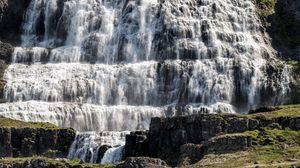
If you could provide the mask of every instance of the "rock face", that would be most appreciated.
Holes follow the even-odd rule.
[[[6,128],[2,127],[0,130],[0,157],[29,157],[35,155],[42,155],[60,157],[67,157],[69,148],[71,145],[75,137],[75,132],[71,129],[60,129],[48,130],[36,128]]]
[[[211,139],[210,140],[203,144],[190,144],[192,143],[186,144],[181,146],[180,151],[180,158],[179,165],[181,165],[188,159],[189,163],[194,163],[200,160],[205,154],[212,153],[226,153],[245,150],[249,149],[252,145],[252,138],[246,135],[240,134],[227,134],[219,136],[218,136]]]
[[[0,0],[0,39],[3,39],[14,43],[18,43],[20,42],[22,22],[27,8],[30,2],[30,0]]]
[[[185,144],[189,143],[200,144],[207,141],[213,137],[220,133],[234,133],[243,132],[248,130],[252,130],[258,127],[259,123],[257,120],[245,117],[238,116],[234,115],[216,115],[204,114],[202,115],[197,115],[185,117],[169,118],[164,119],[160,118],[154,118],[151,123],[150,130],[148,135],[149,141],[149,152],[151,156],[157,156],[161,153],[165,151],[179,152],[180,147]]]
[[[275,19],[283,21],[284,22],[279,23],[278,27],[271,27],[274,29],[278,31],[283,35],[286,35],[285,39],[281,40],[281,43],[291,49],[291,56],[295,59],[299,60],[300,62],[300,1],[296,0],[279,0],[277,1],[276,12],[277,14]]]
[[[4,72],[8,65],[6,64],[10,63],[11,59],[11,56],[14,50],[13,46],[7,43],[4,43],[0,41],[0,102],[2,102],[4,101],[3,98],[4,87],[6,83],[3,79]]]
[[[3,60],[7,63],[9,63],[11,60],[11,54],[13,53],[14,49],[12,45],[7,43],[4,43],[0,41],[0,59]]]
[[[126,157],[148,156],[153,157],[158,157],[165,160],[173,166],[177,165],[181,165],[189,158],[188,162],[192,163],[201,159],[205,155],[211,153],[227,153],[231,151],[239,151],[248,149],[252,144],[252,138],[247,135],[241,133],[269,126],[275,123],[279,124],[282,128],[290,128],[296,130],[300,130],[300,117],[288,116],[268,118],[263,115],[245,116],[226,114],[200,114],[202,115],[197,115],[169,118],[153,118],[151,122],[149,133],[133,132],[126,137],[126,145],[125,149]],[[171,158],[177,158],[175,159],[167,160]]]
[[[149,132],[137,131],[135,132],[131,132],[131,134],[126,136],[126,140],[125,153],[126,156],[136,157],[137,156],[146,156],[148,152],[148,150],[147,145],[148,147],[147,134]]]

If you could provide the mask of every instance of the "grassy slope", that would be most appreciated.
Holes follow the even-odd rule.
[[[51,168],[65,168],[67,164],[68,167],[85,168],[111,168],[115,167],[115,165],[109,164],[105,165],[93,164],[85,163],[81,163],[78,161],[69,160],[65,159],[54,159],[42,157],[33,157],[29,158],[4,158],[0,159],[0,165],[2,164],[11,165],[17,163],[23,163],[27,161],[40,159],[38,160],[44,160],[48,163]]]
[[[245,132],[245,134],[250,135],[253,139],[253,147],[247,151],[238,152],[225,154],[210,154],[205,156],[202,160],[195,164],[188,167],[254,167],[258,166],[263,167],[290,167],[293,165],[300,165],[300,131],[292,130],[288,128],[282,128],[277,124],[273,124],[269,126],[259,130]],[[277,110],[275,112],[271,112],[248,115],[247,116],[251,117],[264,116],[270,119],[284,116],[295,117],[300,117],[300,105],[292,105],[286,106],[276,107]]]
[[[270,119],[275,118],[286,116],[293,117],[300,117],[300,104],[298,105],[293,105],[281,106],[275,107],[276,109],[276,111],[272,112],[267,112],[254,114],[248,115],[246,116],[254,117],[261,116],[265,116],[265,117]]]
[[[22,121],[16,120],[5,118],[1,116],[0,117],[0,127],[9,128],[35,128],[52,129],[60,129],[60,128],[53,124],[47,123],[28,122],[24,122]]]

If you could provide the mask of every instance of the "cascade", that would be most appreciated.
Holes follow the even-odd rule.
[[[147,0],[31,0],[23,22],[22,44],[15,48],[12,58],[12,63],[5,72],[3,79],[7,81],[4,91],[5,103],[0,104],[0,115],[25,121],[50,122],[62,127],[72,127],[79,132],[72,146],[68,157],[72,159],[79,158],[84,161],[96,163],[120,162],[124,148],[126,131],[147,130],[152,117],[165,117],[177,115],[187,115],[202,112],[214,113],[219,112],[246,112],[263,104],[276,105],[289,93],[288,69],[286,67],[278,77],[269,78],[267,70],[271,60],[276,60],[274,52],[265,42],[261,29],[262,25],[255,11],[255,4],[250,0]],[[277,95],[271,97],[264,103],[266,89],[276,90]],[[103,145],[110,146],[102,158],[98,159],[99,149]]]

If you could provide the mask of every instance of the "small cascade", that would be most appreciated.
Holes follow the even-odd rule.
[[[14,49],[12,63],[7,69],[4,75],[6,85],[3,92],[5,103],[0,103],[0,115],[25,121],[48,122],[64,127],[71,127],[80,132],[70,150],[69,159],[79,158],[84,161],[105,163],[118,161],[122,158],[124,138],[119,132],[141,130],[148,130],[152,117],[166,117],[204,113],[241,113],[265,105],[279,105],[289,93],[288,67],[281,70],[275,75],[267,73],[272,62],[283,64],[276,59],[273,49],[268,46],[261,30],[262,26],[252,0],[174,0],[170,1],[150,0],[31,0],[23,22],[22,44]],[[103,143],[111,147],[104,155],[99,161],[99,150]],[[268,95],[269,91],[275,94]]]
[[[84,161],[92,163],[96,163],[98,155],[99,150],[99,146],[95,141],[95,136],[91,134],[87,133],[83,133],[85,134],[80,134],[76,136],[75,140],[72,145],[69,152],[68,157],[68,159],[79,159],[82,161]]]
[[[99,163],[101,162],[102,164],[109,163],[114,163],[120,161],[121,161],[123,154],[124,148],[123,150],[125,140],[125,136],[131,132],[127,131],[124,131],[126,132],[104,132],[98,133],[98,134],[94,132],[78,133],[75,140],[70,148],[68,158],[71,159],[79,159],[82,161],[93,163]],[[109,149],[105,151],[106,152],[101,154],[100,152],[102,146],[104,146]]]
[[[125,145],[122,145],[118,147],[114,147],[107,150],[104,155],[102,159],[101,160],[101,164],[114,163],[120,162],[123,158],[124,153],[125,149]]]

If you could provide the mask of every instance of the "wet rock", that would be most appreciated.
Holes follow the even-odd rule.
[[[148,147],[147,134],[149,132],[143,131],[137,131],[135,132],[131,132],[130,135],[126,135],[126,140],[125,153],[125,157],[130,157],[145,156],[148,152],[147,145]]]
[[[9,41],[13,43],[19,43],[21,39],[20,40],[22,29],[21,31],[22,25],[22,23],[25,13],[30,2],[30,0],[0,0],[0,39],[5,39],[5,41]]]
[[[13,46],[11,44],[5,43],[0,41],[0,60],[4,60],[7,64],[8,63],[11,61],[11,56],[14,50]]]
[[[113,148],[110,146],[106,145],[102,145],[99,150],[96,163],[100,163],[102,158],[103,158],[103,157],[105,153],[108,149]]]

